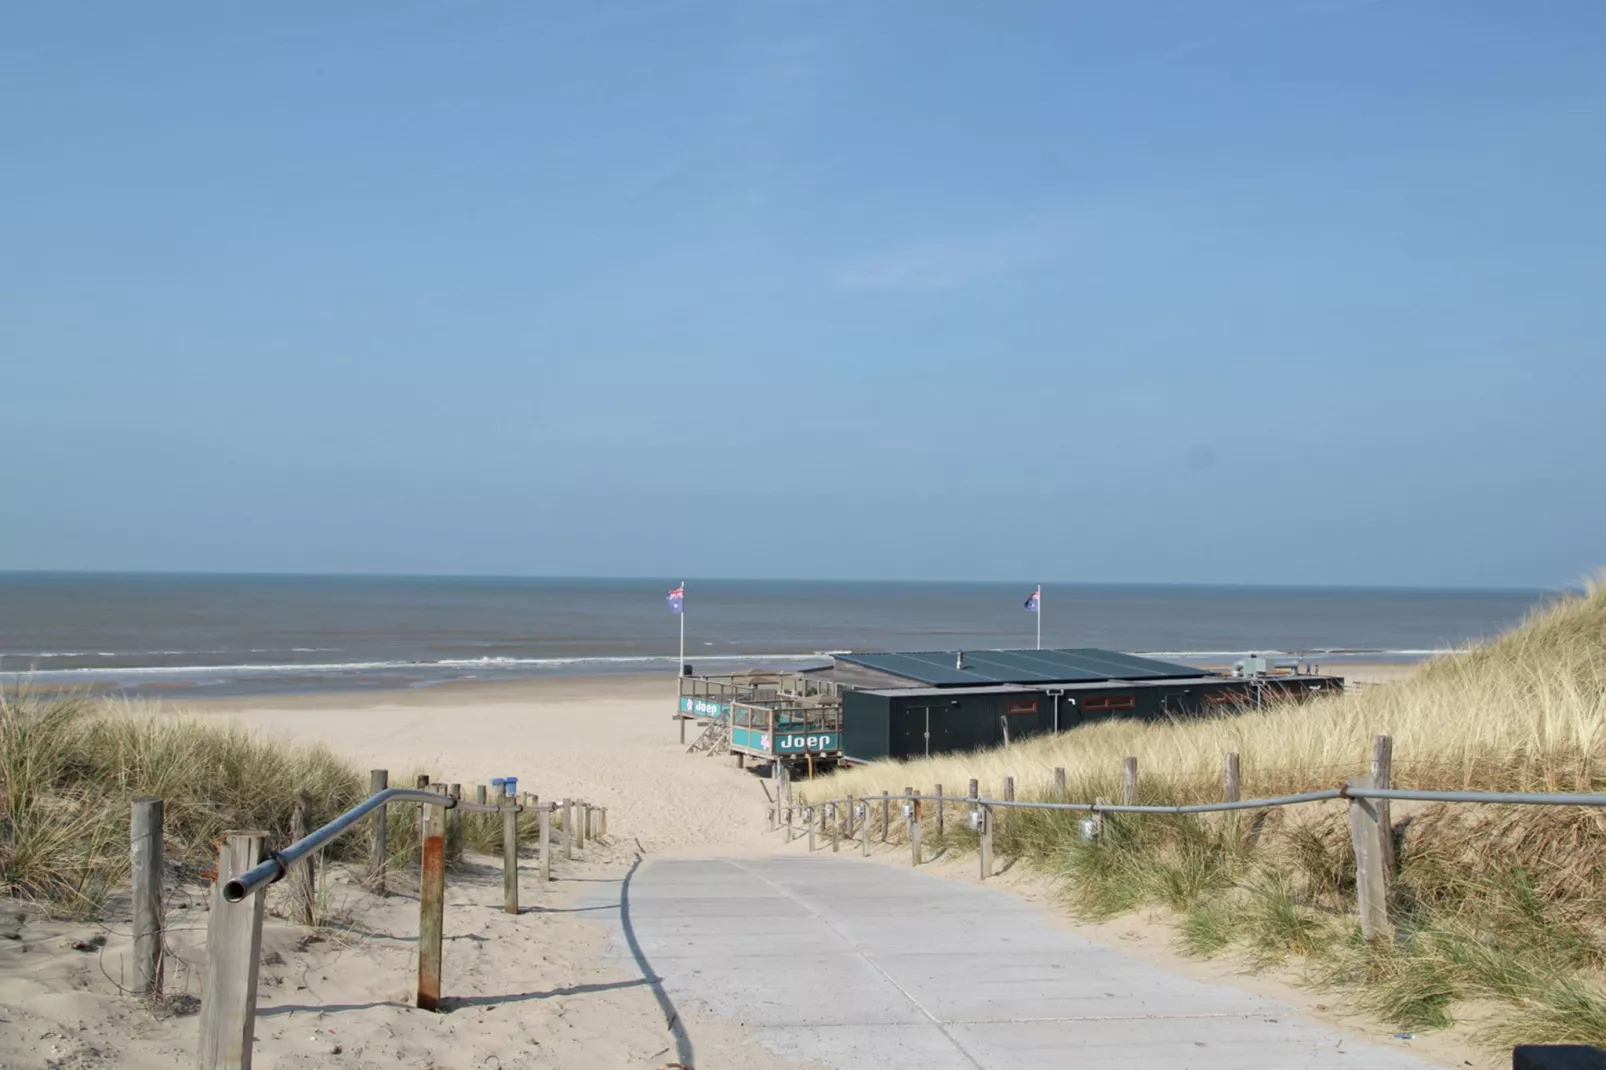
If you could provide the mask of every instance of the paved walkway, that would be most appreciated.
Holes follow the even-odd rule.
[[[889,866],[843,859],[778,857],[765,859],[645,860],[626,883],[617,939],[659,985],[665,1011],[696,1010],[739,1023],[766,1048],[833,1067],[935,1070],[1032,1070],[1053,1067],[1189,1070],[1326,1070],[1421,1070],[1432,1065],[1398,1050],[1357,1042],[1287,1016],[1287,1008],[1236,989],[1193,981],[1052,926],[1040,910],[1009,894]],[[695,1066],[696,1032],[681,1036],[681,1062]]]

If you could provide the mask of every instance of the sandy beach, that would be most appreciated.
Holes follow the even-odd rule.
[[[553,883],[541,887],[526,859],[523,880],[525,913],[517,918],[500,913],[500,873],[494,860],[482,859],[448,881],[446,1016],[424,1014],[411,1007],[417,908],[410,891],[375,900],[337,865],[328,880],[327,928],[312,933],[274,916],[282,907],[279,888],[270,889],[256,1064],[260,1067],[419,1065],[454,1070],[485,1066],[598,1067],[674,1065],[671,1035],[649,986],[574,900],[598,882],[620,882],[640,854],[714,853],[739,855],[801,849],[764,834],[765,781],[724,756],[689,755],[677,739],[673,678],[606,677],[228,700],[169,706],[155,715],[223,719],[274,737],[327,744],[362,767],[387,768],[394,784],[419,772],[468,785],[511,773],[544,799],[579,797],[609,808],[610,839],[557,868]],[[130,949],[124,905],[113,905],[106,926],[48,921],[26,910],[7,913],[0,943],[0,1006],[9,1024],[0,1034],[0,1066],[163,1067],[193,1059],[193,1003],[183,999],[155,1016],[119,992]],[[1311,995],[1274,976],[1246,980],[1214,964],[1181,962],[1166,949],[1167,926],[1137,921],[1085,931],[1191,974],[1252,986],[1357,1034],[1366,1027],[1317,1010]],[[698,1033],[699,1067],[753,1070],[800,1066],[744,1039],[740,1021],[690,1009],[687,1025]],[[170,992],[197,994],[204,961],[205,888],[192,887],[171,902]],[[1434,1045],[1438,1057],[1471,1055],[1453,1041]],[[1020,887],[1032,899],[1050,894],[1039,881]],[[967,865],[940,867],[962,880]]]

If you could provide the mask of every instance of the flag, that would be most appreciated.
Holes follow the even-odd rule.
[[[667,596],[668,606],[671,612],[675,614],[679,614],[683,613],[684,603],[684,586],[682,585],[669,592]]]
[[[1024,607],[1027,611],[1034,612],[1040,612],[1041,586],[1039,585],[1035,591],[1025,600]]]

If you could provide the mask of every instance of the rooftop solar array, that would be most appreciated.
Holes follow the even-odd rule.
[[[970,686],[1000,684],[1084,683],[1109,679],[1128,680],[1180,678],[1212,675],[1205,670],[1101,649],[1084,649],[963,651],[962,667],[956,667],[957,651],[837,654],[836,660],[935,687]]]

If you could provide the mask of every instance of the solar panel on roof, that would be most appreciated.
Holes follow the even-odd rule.
[[[1162,679],[1208,675],[1205,670],[1112,651],[1090,648],[1049,650],[992,650],[963,652],[962,667],[956,665],[957,651],[848,654],[836,655],[838,660],[936,687],[995,684],[1085,683],[1108,679]]]

